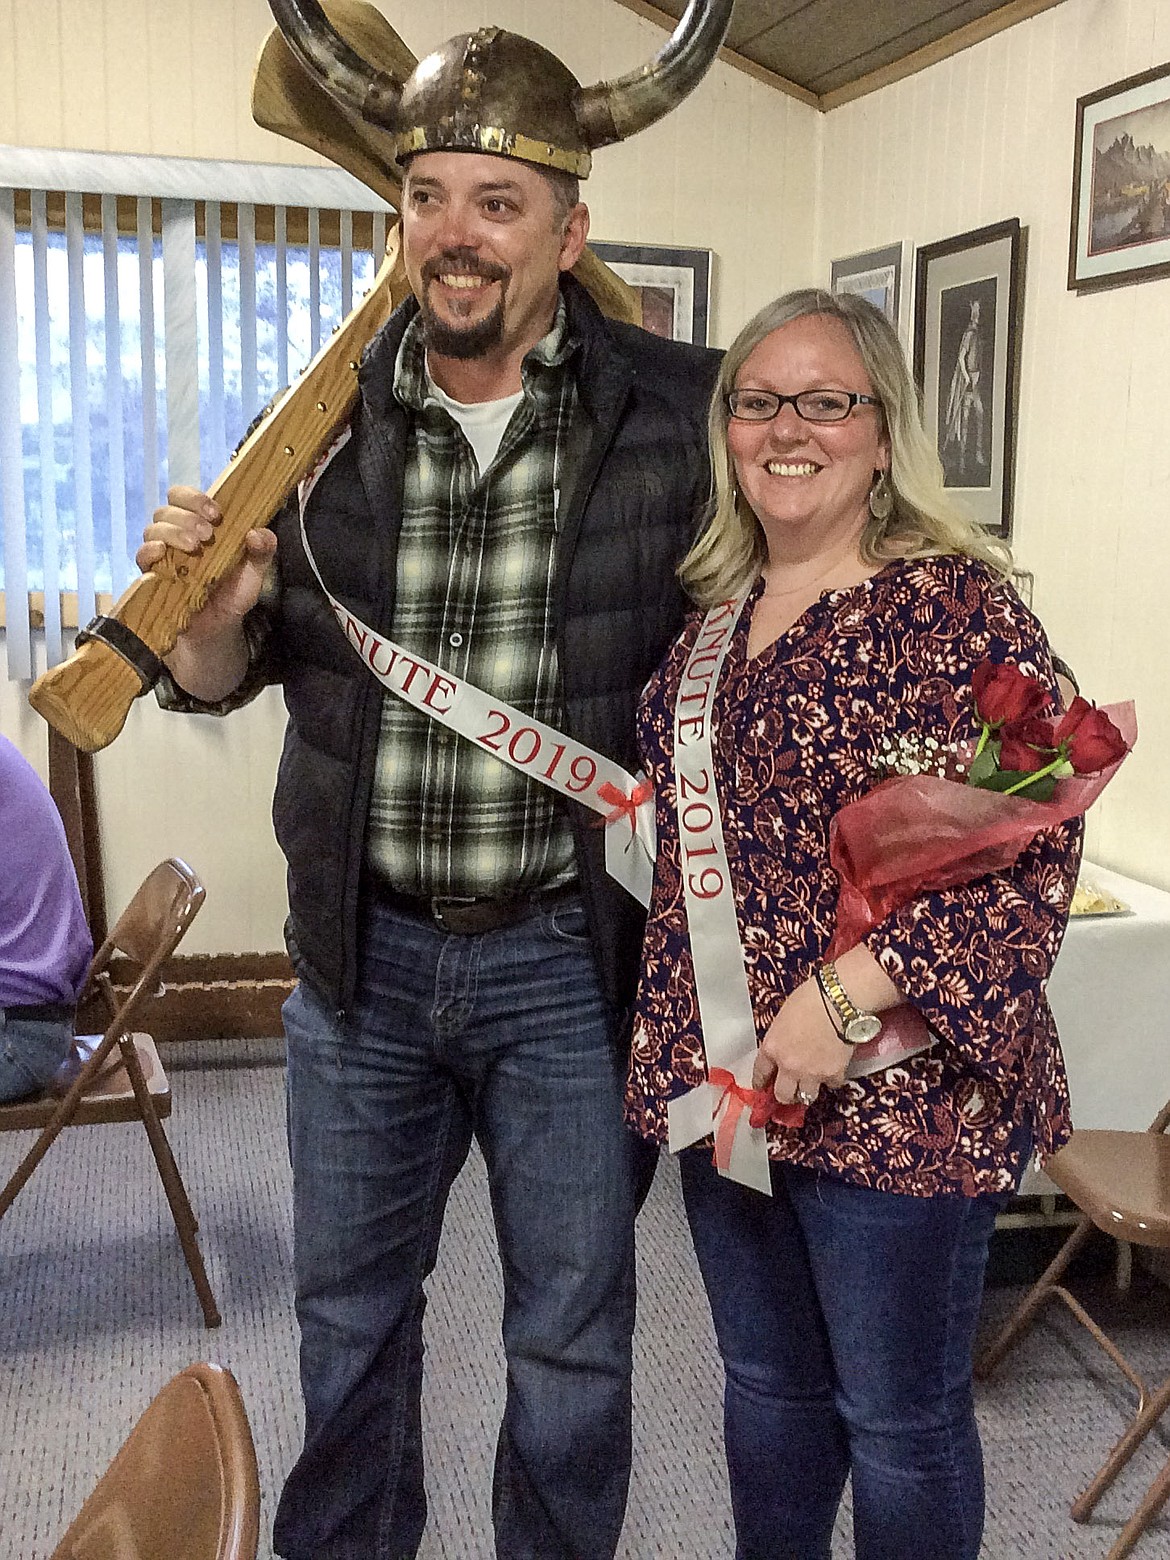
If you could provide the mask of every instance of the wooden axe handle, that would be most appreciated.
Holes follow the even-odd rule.
[[[357,369],[362,350],[408,291],[396,230],[370,291],[317,354],[302,375],[258,425],[209,489],[224,518],[197,557],[169,547],[159,564],[131,584],[108,614],[161,658],[165,658],[218,581],[240,563],[248,530],[268,524],[296,484],[308,473],[348,418],[357,396]],[[30,704],[62,735],[82,751],[96,751],[108,745],[121,731],[133,700],[147,689],[135,666],[102,638],[85,640],[69,658],[40,676],[29,691]]]

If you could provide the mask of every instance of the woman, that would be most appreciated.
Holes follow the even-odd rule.
[[[709,418],[716,495],[711,521],[682,566],[683,581],[704,610],[748,590],[711,697],[712,765],[758,1048],[752,1085],[808,1108],[801,1126],[767,1126],[771,1198],[715,1171],[709,1144],[681,1153],[684,1198],[726,1369],[725,1431],[739,1560],[826,1558],[843,1485],[851,1473],[856,1554],[869,1560],[974,1560],[983,1520],[982,1461],[972,1404],[971,1357],[989,1236],[1032,1148],[1049,1155],[1069,1134],[1065,1076],[1043,988],[1063,932],[1078,862],[1078,824],[1037,836],[1011,870],[912,901],[826,968],[838,886],[828,859],[828,823],[837,809],[874,788],[891,747],[940,752],[977,734],[970,687],[973,668],[990,657],[1056,687],[1044,633],[1006,581],[1007,552],[951,508],[897,338],[881,313],[860,299],[804,290],[766,307],[728,352]],[[642,756],[655,788],[660,850],[635,1025],[627,1117],[644,1137],[666,1142],[668,1108],[704,1083],[705,1058],[687,917],[708,882],[689,840],[681,874],[674,723],[682,762],[688,713],[675,704],[701,624],[695,617],[642,698]],[[854,1038],[872,1037],[877,1015],[909,999],[929,1024],[934,1044],[897,1066],[845,1083]]]

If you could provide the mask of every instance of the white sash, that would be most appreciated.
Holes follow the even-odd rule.
[[[716,687],[729,644],[747,595],[747,590],[737,599],[720,603],[709,611],[682,673],[675,710],[674,749],[681,872],[697,996],[709,1079],[668,1105],[669,1150],[674,1153],[711,1134],[722,1109],[730,1111],[734,1125],[729,1154],[717,1156],[719,1173],[772,1195],[765,1129],[751,1127],[743,1096],[736,1096],[727,1081],[728,1075],[741,1090],[749,1092],[758,1043],[717,793],[713,760],[712,710]],[[711,1075],[721,1073],[725,1081],[711,1081]]]
[[[713,701],[728,646],[751,587],[738,598],[718,604],[708,613],[684,669],[676,703],[674,728],[680,867],[709,1080],[668,1104],[669,1150],[675,1152],[716,1131],[716,1165],[721,1174],[771,1194],[765,1129],[751,1129],[747,1105],[758,1044],[722,826],[713,762]],[[889,1029],[870,1043],[853,1048],[845,1076],[853,1079],[881,1070],[929,1048],[933,1039],[917,1010],[904,1006],[891,1010]]]
[[[606,819],[605,850],[607,872],[644,906],[649,907],[656,847],[655,819],[652,788],[612,760],[392,642],[363,623],[330,593],[322,578],[308,544],[304,521],[307,499],[327,465],[352,436],[347,426],[298,488],[302,544],[309,563],[347,639],[379,682],[402,700],[534,780],[602,815]]]

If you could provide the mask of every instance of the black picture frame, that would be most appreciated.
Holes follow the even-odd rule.
[[[1024,232],[1018,219],[1014,218],[924,246],[916,253],[914,369],[922,393],[925,424],[935,439],[948,488],[955,492],[976,521],[993,534],[1006,538],[1010,535],[1024,261]]]
[[[897,331],[904,344],[909,345],[911,317],[909,305],[910,293],[912,243],[908,239],[834,260],[830,263],[830,291],[834,294],[849,293],[864,296],[883,312]]]
[[[670,247],[591,240],[589,247],[618,275],[642,294],[644,327],[659,335],[704,346],[708,344],[712,252],[706,249]]]
[[[1078,97],[1074,143],[1068,288],[1078,293],[1170,276],[1170,62]]]

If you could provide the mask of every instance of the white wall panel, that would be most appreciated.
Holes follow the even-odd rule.
[[[10,0],[12,19],[12,51],[5,92],[0,92],[0,123],[4,128],[4,139],[28,144],[61,145],[64,132],[62,108],[62,56],[59,10],[56,0]]]
[[[184,942],[184,953],[270,951],[281,947],[285,911],[283,862],[273,836],[270,808],[284,720],[283,704],[278,691],[269,689],[249,707],[225,719],[164,713],[151,697],[135,702],[121,737],[95,757],[95,778],[108,907],[113,915],[127,901],[144,875],[159,860],[174,853],[190,861],[209,890],[205,906]]]

